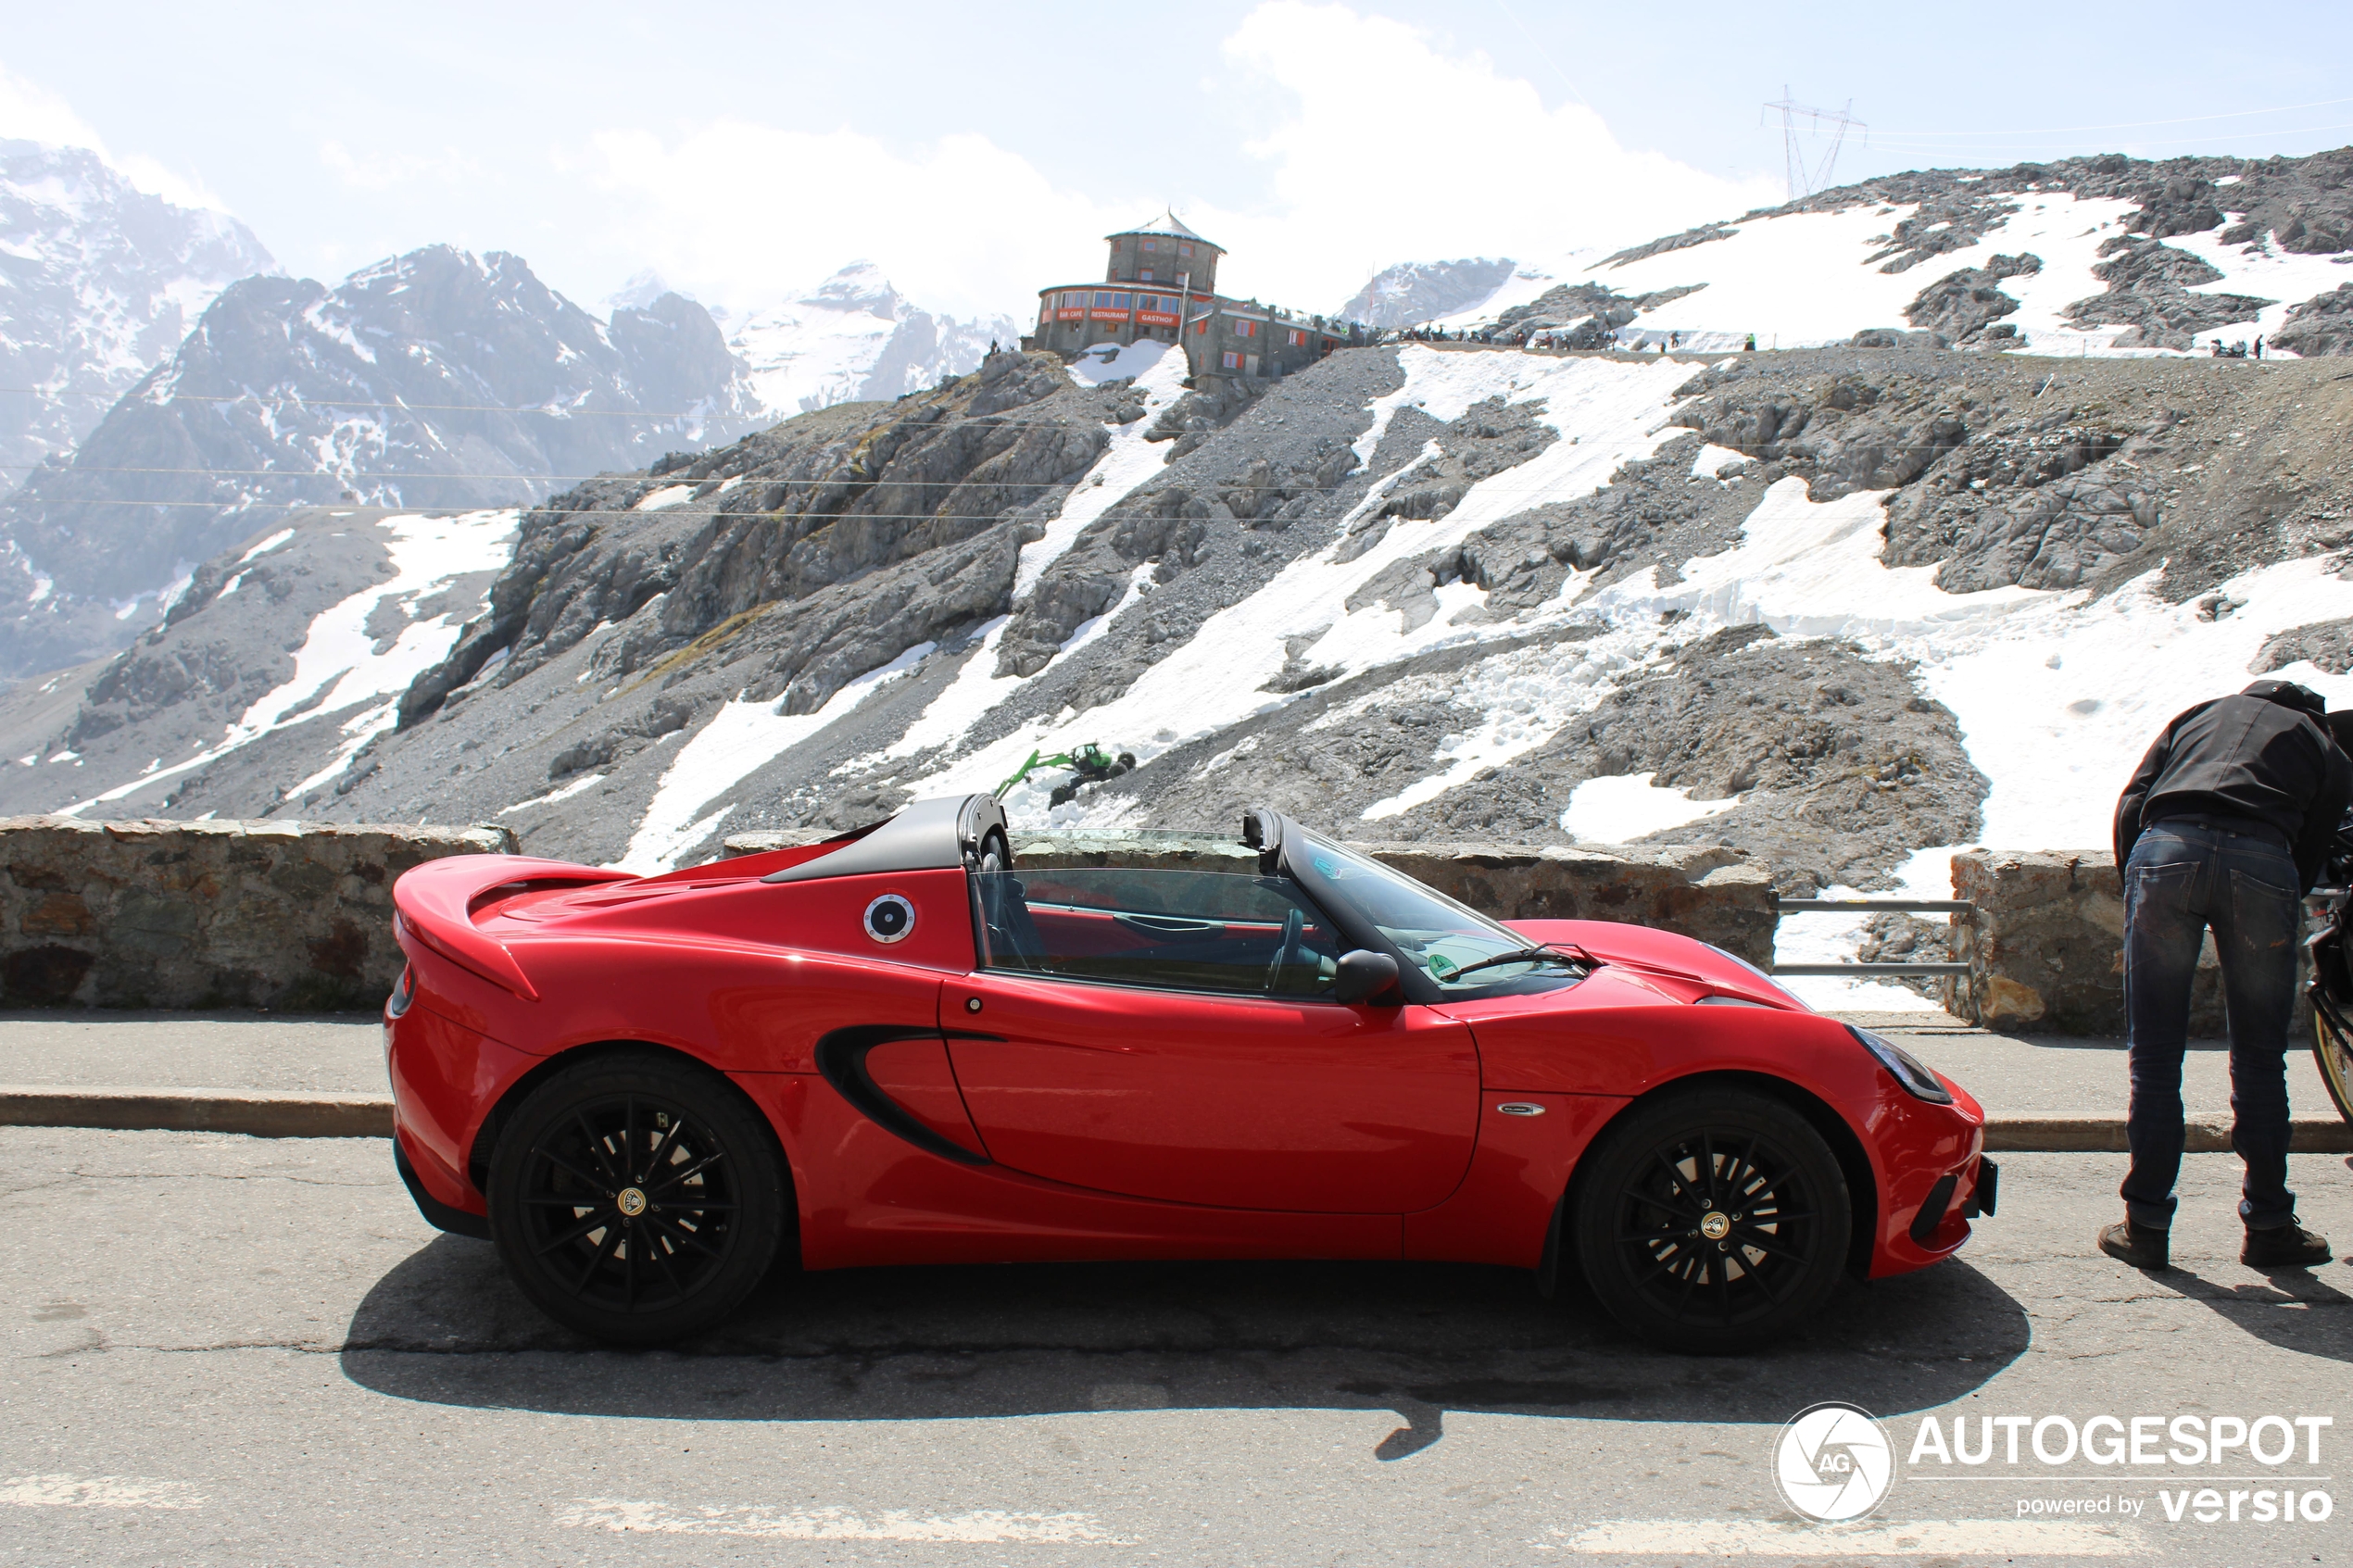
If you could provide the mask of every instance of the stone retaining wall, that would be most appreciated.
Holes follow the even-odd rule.
[[[117,1008],[249,1008],[321,1011],[376,1008],[396,981],[403,959],[392,935],[391,885],[402,872],[423,861],[453,854],[513,851],[508,829],[220,821],[97,822],[58,817],[0,818],[0,1007],[75,1005]]]
[[[1971,849],[1952,857],[1954,897],[1977,904],[1976,913],[1952,916],[1950,941],[1954,960],[1970,963],[1970,973],[1944,982],[1946,1010],[1990,1028],[2010,1032],[2113,1035],[2124,1033],[2122,959],[2123,909],[2120,878],[2111,850],[2007,851]],[[2225,1034],[2217,961],[2210,936],[2202,951],[2193,994],[2191,1034],[2201,1038]],[[2309,1021],[2299,1003],[2298,1027],[2309,1032]]]
[[[1770,963],[1776,918],[1768,873],[1719,846],[1603,848],[1416,844],[1359,844],[1358,848],[1471,907],[1498,919],[1605,919],[1659,927],[1710,942],[1762,967]],[[1212,834],[1124,832],[1016,833],[1011,836],[1017,864],[1043,869],[1069,866],[1250,870],[1256,857],[1230,836]],[[734,856],[812,842],[824,834],[812,831],[738,834],[724,840],[724,853]]]

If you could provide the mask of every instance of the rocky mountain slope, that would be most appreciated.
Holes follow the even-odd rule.
[[[206,558],[308,503],[447,508],[526,503],[588,473],[643,467],[670,450],[730,439],[761,421],[747,373],[705,308],[673,294],[598,320],[541,283],[519,257],[433,246],[364,269],[333,288],[303,279],[248,277],[215,299],[174,354],[118,402],[68,460],[41,467],[0,508],[0,671],[29,674],[111,649],[156,619],[177,583]]]
[[[1095,743],[1135,765],[1100,782],[1043,766],[1004,796],[1024,823],[1207,827],[1265,800],[1352,837],[1576,843],[1720,840],[1770,866],[1784,888],[1939,886],[1950,846],[2098,844],[2116,789],[2153,731],[2187,702],[2278,671],[2353,704],[2353,386],[2330,361],[1956,352],[1921,330],[1793,352],[1640,355],[1412,344],[1343,352],[1277,383],[1191,385],[1155,345],[1076,362],[1011,352],[903,398],[833,405],[703,452],[581,483],[533,508],[437,520],[359,507],[316,508],[213,556],[163,623],[120,655],[0,697],[0,808],[510,823],[532,851],[648,870],[691,862],[736,830],[858,823],[916,796],[1000,786],[1032,757]],[[1957,181],[1932,225],[1855,204],[1774,219],[1841,245],[1876,224],[1913,295],[1969,268],[2026,308],[2064,311],[2009,292],[2062,268],[2000,273],[1976,253],[2033,208],[2125,196],[2011,192],[1988,217]],[[1737,233],[1645,247],[1588,307],[1655,316],[1708,293],[1636,270],[1740,245]],[[2167,219],[2145,207],[2102,220],[2128,257]],[[2333,253],[2295,252],[2270,228],[2266,266],[2334,268]]]
[[[1149,354],[1068,370],[1047,356],[1000,355],[976,374],[901,402],[823,409],[660,473],[596,480],[516,519],[490,515],[445,567],[332,565],[367,515],[317,517],[279,546],[211,562],[170,623],[113,661],[0,711],[0,804],[13,809],[510,822],[534,851],[653,869],[711,853],[727,831],[862,821],[914,795],[997,785],[1031,753],[1097,742],[1138,766],[1056,802],[1068,770],[1043,771],[1006,797],[1023,822],[1202,827],[1264,799],[1356,837],[1726,841],[1768,862],[1788,888],[1900,884],[1919,851],[1970,842],[2096,843],[2118,782],[2157,724],[2194,698],[2277,669],[2351,700],[2353,469],[2338,445],[2353,396],[2322,364],[2098,360],[1849,349],[1689,359],[1406,347],[1343,353],[1237,406],[1192,393]],[[330,658],[245,671],[233,650],[263,639],[364,652],[376,662],[346,683]],[[512,525],[515,550],[460,636],[492,541]]]
[[[2180,158],[2153,163],[2109,155],[1985,171],[1937,170],[1881,177],[1609,255],[1519,267],[1501,278],[1490,261],[1434,263],[1389,270],[1359,299],[1394,299],[1387,320],[1441,320],[1449,326],[1500,325],[1513,342],[1594,325],[1626,342],[1667,337],[1720,346],[1755,332],[1764,347],[1841,344],[1865,329],[1913,329],[1964,345],[2074,355],[2206,348],[2218,336],[2302,355],[2353,353],[2353,147],[2296,159]]]
[[[236,279],[274,270],[270,255],[245,226],[220,213],[184,208],[138,190],[94,151],[0,139],[0,489],[11,488],[43,459],[69,452],[99,420],[119,395],[172,352],[211,299]]]
[[[731,329],[730,345],[749,367],[751,387],[764,408],[779,418],[852,401],[886,400],[934,385],[944,376],[964,375],[978,368],[993,342],[1012,346],[1022,331],[1010,317],[997,316],[965,320],[923,309],[907,301],[871,261],[852,262],[796,300],[753,314]]]

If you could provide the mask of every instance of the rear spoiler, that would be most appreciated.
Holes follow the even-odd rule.
[[[518,884],[583,885],[634,879],[629,872],[598,870],[550,859],[513,856],[450,856],[419,865],[400,877],[394,886],[396,932],[408,934],[441,957],[528,1001],[537,1001],[537,993],[508,946],[480,932],[472,920],[472,906],[484,893]]]

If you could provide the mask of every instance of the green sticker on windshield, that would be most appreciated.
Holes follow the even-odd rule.
[[[1428,966],[1434,976],[1442,982],[1456,972],[1460,966],[1441,954],[1428,954]]]
[[[1311,858],[1311,863],[1316,872],[1327,878],[1337,879],[1340,870],[1336,862],[1326,857],[1318,855]]]

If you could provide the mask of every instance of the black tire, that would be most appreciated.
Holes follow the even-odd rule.
[[[2314,1011],[2316,1039],[2314,1051],[2320,1075],[2342,1119],[2353,1123],[2353,1042],[2334,1026],[2325,1013],[2316,1006]]]
[[[1770,1341],[1817,1311],[1841,1282],[1852,1230],[1851,1198],[1840,1163],[1820,1135],[1797,1110],[1767,1094],[1734,1086],[1670,1093],[1637,1109],[1605,1132],[1581,1162],[1572,1190],[1571,1245],[1592,1295],[1620,1323],[1657,1347],[1691,1353],[1731,1353]]]
[[[534,1303],[564,1326],[614,1343],[643,1345],[677,1339],[711,1328],[733,1312],[768,1271],[782,1236],[788,1194],[771,1129],[736,1088],[710,1069],[657,1052],[635,1050],[598,1056],[560,1071],[532,1092],[502,1129],[492,1158],[487,1206],[493,1239],[510,1276]]]

